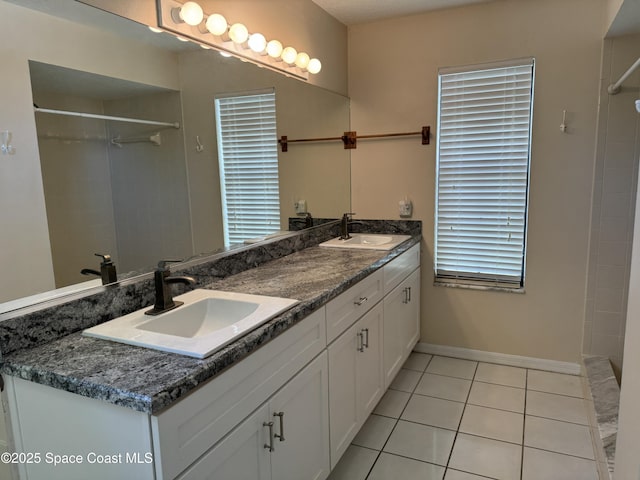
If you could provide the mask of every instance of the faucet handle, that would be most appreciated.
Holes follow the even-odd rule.
[[[177,260],[161,260],[159,261],[157,266],[158,270],[168,270],[168,268],[167,264],[172,263],[178,263],[184,261],[179,259]]]
[[[112,262],[111,257],[109,254],[103,254],[95,253],[94,255],[102,258],[102,264],[109,264]]]
[[[348,212],[343,214],[343,218],[348,218],[353,216],[357,214],[353,212]]]

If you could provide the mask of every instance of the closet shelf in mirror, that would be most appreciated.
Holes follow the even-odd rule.
[[[306,138],[304,139],[290,139],[286,136],[281,136],[278,140],[282,152],[288,152],[288,143],[316,142],[341,140],[344,145],[344,149],[357,149],[357,138],[363,139],[384,138],[408,136],[421,135],[422,145],[430,145],[430,126],[423,126],[421,131],[411,132],[377,134],[361,135],[357,135],[356,131],[346,131],[342,136],[338,137]]]
[[[167,127],[179,129],[181,125],[177,122],[162,122],[149,120],[124,117],[110,116],[97,114],[49,109],[34,107],[35,112],[59,115],[72,116],[105,120],[150,125]]]

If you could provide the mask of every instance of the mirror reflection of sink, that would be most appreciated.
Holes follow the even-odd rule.
[[[174,298],[185,303],[171,311],[155,316],[149,316],[144,314],[148,307],[93,327],[83,331],[83,335],[200,358],[205,358],[279,314],[297,304],[299,300],[201,289],[197,289]]]
[[[319,247],[342,248],[374,249],[377,250],[390,250],[411,237],[410,235],[373,234],[365,233],[351,233],[351,238],[346,240],[342,240],[338,237],[325,242],[321,243]]]

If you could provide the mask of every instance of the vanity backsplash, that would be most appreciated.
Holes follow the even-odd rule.
[[[135,311],[154,303],[153,275],[149,274],[141,278],[127,280],[116,285],[106,287],[101,292],[61,303],[61,299],[43,304],[41,309],[0,321],[0,355],[10,353],[21,349],[34,347]],[[339,221],[333,221],[278,239],[250,247],[192,259],[173,268],[171,272],[196,278],[196,285],[185,287],[179,285],[175,287],[175,295],[196,288],[200,288],[234,274],[253,268],[270,261],[313,246],[339,235],[340,227]],[[421,233],[422,221],[382,220],[359,220],[350,228],[354,232],[416,235]]]

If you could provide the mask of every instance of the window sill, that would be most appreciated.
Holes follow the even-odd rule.
[[[525,294],[525,287],[509,287],[496,285],[482,284],[476,284],[452,282],[450,281],[434,280],[434,286],[441,287],[456,288],[465,289],[486,291],[503,292],[517,294]]]

